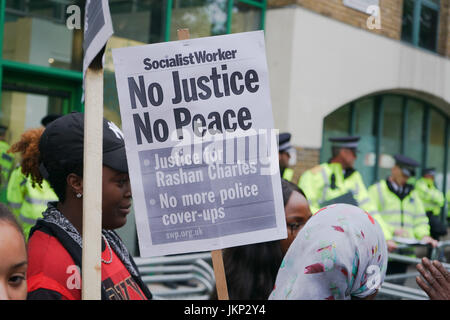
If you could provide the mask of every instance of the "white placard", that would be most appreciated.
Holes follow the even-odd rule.
[[[287,237],[285,217],[281,191],[276,134],[274,130],[263,31],[184,40],[112,50],[126,148],[141,256],[151,256],[215,250],[233,246],[281,239]]]
[[[362,12],[367,13],[369,7],[372,6],[379,6],[379,0],[343,0],[343,4],[346,6]]]

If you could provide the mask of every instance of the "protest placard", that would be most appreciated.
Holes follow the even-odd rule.
[[[278,148],[273,123],[269,84],[263,31],[177,41],[125,48],[113,49],[113,59],[133,197],[141,256],[155,256],[191,252],[209,251],[234,246],[280,239],[287,237],[278,164]]]
[[[83,75],[85,76],[88,68],[100,52],[100,60],[103,56],[103,50],[106,44],[106,43],[113,33],[113,28],[109,8],[109,4],[107,0],[102,0],[98,1],[87,0],[85,6],[85,17],[84,30],[83,49],[84,53],[83,64]]]
[[[215,281],[217,296],[219,300],[229,300],[229,295],[228,291],[225,271],[223,259],[222,250],[221,249],[211,250],[211,255],[214,272]],[[177,32],[178,36],[178,40],[186,40],[190,38],[189,29],[178,29]]]

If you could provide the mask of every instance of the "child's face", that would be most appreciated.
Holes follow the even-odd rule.
[[[0,221],[0,300],[25,300],[27,295],[27,283],[26,279],[27,267],[27,253],[24,239],[17,229],[8,222]]]
[[[117,171],[106,166],[103,166],[103,186],[102,213],[103,211],[102,220],[102,225],[104,229],[114,229],[122,227],[127,222],[127,216],[130,212],[132,203],[130,182],[128,174]]]

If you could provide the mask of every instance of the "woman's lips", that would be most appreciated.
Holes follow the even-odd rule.
[[[119,210],[122,213],[126,215],[128,215],[130,213],[131,209],[131,204],[129,205],[124,207],[120,207]]]

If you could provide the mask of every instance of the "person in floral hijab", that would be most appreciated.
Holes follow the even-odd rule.
[[[329,300],[370,299],[374,298],[384,280],[386,272],[388,254],[385,238],[379,225],[369,214],[358,207],[346,204],[334,204],[320,210],[310,219],[299,233],[287,252],[278,272],[274,289],[268,298],[272,300],[290,299],[297,300]]]

